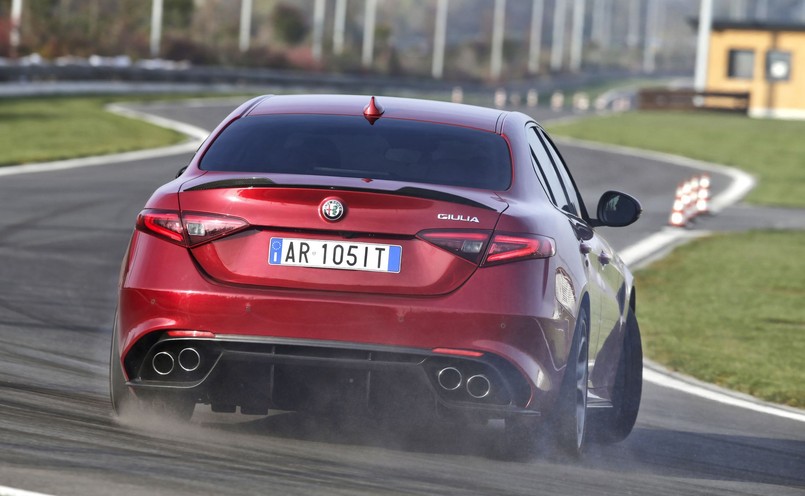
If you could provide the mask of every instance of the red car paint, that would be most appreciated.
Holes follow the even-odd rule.
[[[239,107],[216,128],[181,176],[158,189],[145,205],[122,266],[112,366],[119,365],[127,387],[136,393],[181,393],[193,403],[208,403],[217,410],[262,413],[268,408],[321,406],[314,397],[329,379],[348,396],[365,397],[371,409],[380,401],[372,378],[403,369],[420,383],[416,400],[441,412],[470,411],[490,418],[545,414],[554,407],[565,374],[580,310],[585,307],[590,329],[590,391],[605,403],[611,398],[627,314],[634,305],[631,273],[594,229],[595,223],[581,203],[570,213],[552,200],[538,167],[551,167],[532,158],[533,137],[543,130],[524,114],[446,103],[383,97],[314,95],[257,98]],[[399,177],[393,167],[373,176],[352,170],[350,157],[340,157],[339,168],[313,167],[311,172],[204,169],[205,157],[233,123],[282,122],[292,116],[315,123],[334,116],[360,119],[365,126],[367,154],[376,133],[393,124],[405,129],[466,130],[505,146],[508,162],[495,161],[501,175],[493,180],[509,187],[491,190],[463,185],[467,178],[456,178],[455,184],[437,184],[435,176],[423,175],[427,183]],[[271,239],[336,241],[361,247],[399,246],[402,254],[398,273],[268,264]],[[395,133],[383,136],[390,146],[375,158],[426,171],[414,143],[395,144]],[[342,218],[332,222],[321,214],[322,203],[332,198],[343,204]],[[430,149],[430,168],[445,154],[466,152],[447,142]],[[459,370],[456,389],[444,388],[441,372],[451,367]],[[469,376],[489,378],[489,391],[475,379],[474,389],[462,389]],[[345,147],[344,140],[323,136],[328,147]],[[251,383],[240,395],[228,380]],[[274,395],[288,383],[303,391]],[[405,381],[392,381],[403,390],[396,394],[406,396]],[[254,364],[254,372],[243,371],[242,364]],[[186,352],[192,346],[200,361]]]

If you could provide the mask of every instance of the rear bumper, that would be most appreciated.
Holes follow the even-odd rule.
[[[531,394],[530,386],[512,365],[496,356],[487,354],[479,357],[461,357],[396,347],[357,345],[336,342],[232,336],[206,339],[172,338],[165,333],[156,333],[132,347],[125,361],[126,368],[132,371],[132,380],[127,383],[136,391],[173,391],[192,396],[195,402],[211,404],[214,411],[233,412],[238,408],[244,414],[266,414],[269,409],[318,411],[329,412],[340,409],[358,409],[375,413],[394,412],[413,407],[448,415],[458,413],[490,418],[505,418],[517,415],[539,415],[539,411],[518,406],[526,404]],[[171,362],[154,362],[157,355],[173,357]]]
[[[275,393],[288,385],[304,389],[305,384],[323,384],[313,395],[329,388],[327,378],[356,385],[355,390],[340,394],[365,395],[368,405],[381,396],[375,393],[387,381],[395,385],[412,384],[409,393],[419,401],[449,408],[491,411],[495,416],[542,411],[554,401],[574,326],[573,316],[558,311],[553,296],[551,260],[537,260],[480,269],[464,285],[450,294],[432,297],[417,297],[264,289],[221,285],[202,275],[185,249],[136,232],[123,272],[118,321],[120,352],[129,384],[136,389],[186,389],[200,400],[231,409],[232,402],[221,399],[237,380],[254,385],[267,403],[279,409],[287,402]],[[195,330],[212,332],[215,338],[194,343],[210,350],[210,367],[203,376],[165,378],[149,376],[148,368],[157,344],[169,341],[164,330]],[[434,380],[434,368],[457,363],[474,376],[475,367],[495,377],[500,391],[506,391],[505,398],[477,400],[442,391]],[[476,351],[483,354],[477,358],[448,356],[433,352],[439,348]],[[148,252],[148,263],[137,258]]]

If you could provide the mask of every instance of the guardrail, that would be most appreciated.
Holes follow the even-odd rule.
[[[750,100],[750,93],[744,92],[706,91],[658,89],[641,89],[638,94],[638,108],[642,110],[712,110],[741,113],[748,114]]]

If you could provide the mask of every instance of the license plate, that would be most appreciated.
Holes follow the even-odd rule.
[[[314,240],[310,239],[282,238],[270,238],[269,265],[297,266],[315,268],[325,268],[366,271],[400,273],[402,246],[370,243]]]

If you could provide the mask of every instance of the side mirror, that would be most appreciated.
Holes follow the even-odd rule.
[[[615,191],[607,191],[602,196],[599,201],[597,209],[598,224],[603,226],[614,227],[622,227],[627,226],[635,222],[640,216],[642,212],[642,208],[639,202],[634,198],[627,194]]]
[[[175,177],[176,178],[180,177],[187,169],[189,166],[190,165],[180,168]]]

